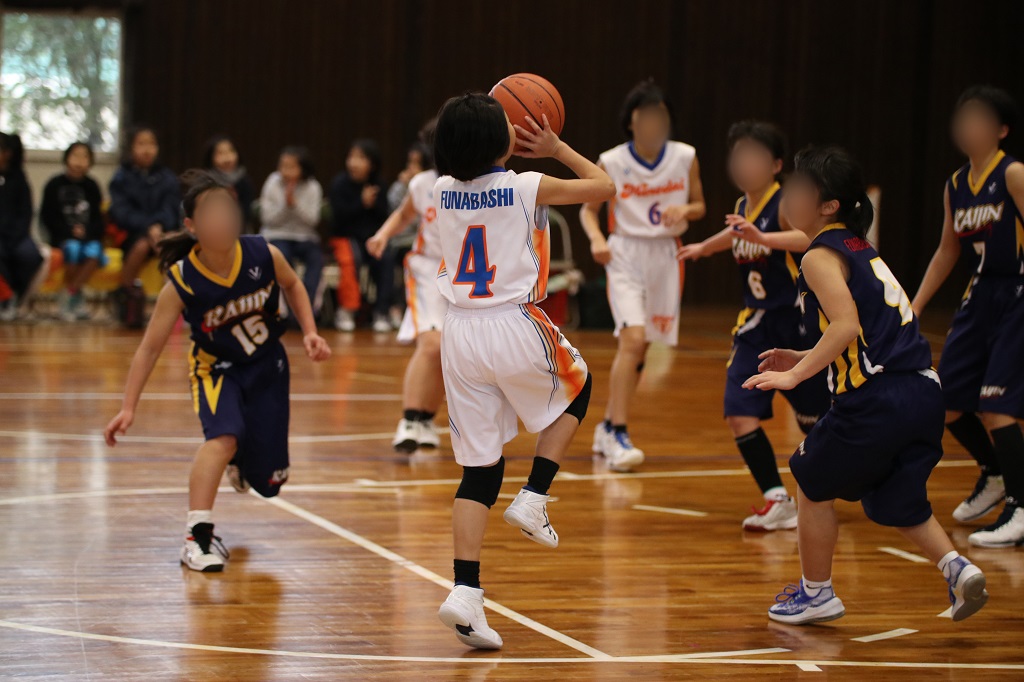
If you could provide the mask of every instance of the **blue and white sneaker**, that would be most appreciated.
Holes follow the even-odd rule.
[[[644,462],[644,453],[633,445],[628,433],[624,431],[609,433],[607,446],[604,452],[608,467],[611,471],[622,472],[628,472]]]
[[[812,597],[805,592],[802,579],[800,585],[789,584],[782,593],[776,595],[776,604],[770,607],[768,613],[770,619],[779,622],[794,625],[799,625],[831,621],[842,617],[845,613],[844,605],[836,595],[832,587],[822,588],[816,596]]]
[[[592,448],[592,452],[603,456],[610,447],[610,442],[612,439],[612,430],[603,419],[595,427]]]
[[[954,621],[961,621],[978,612],[987,602],[989,596],[986,590],[986,578],[979,568],[964,557],[960,556],[953,560],[947,567],[950,575],[947,579],[949,586],[949,597],[951,605],[951,616]]]

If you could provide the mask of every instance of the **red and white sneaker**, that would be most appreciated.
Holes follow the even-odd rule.
[[[743,529],[749,531],[765,532],[779,530],[792,530],[797,528],[797,508],[795,502],[790,496],[782,500],[768,500],[763,508],[759,510],[755,507],[751,507],[754,514],[746,518],[743,522]]]

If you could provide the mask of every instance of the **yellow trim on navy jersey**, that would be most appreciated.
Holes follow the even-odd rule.
[[[191,295],[195,296],[194,292],[190,286],[186,284],[182,276],[180,263],[176,263],[171,266],[169,271],[171,275],[180,287]]]
[[[738,315],[736,323],[731,333],[735,336],[739,330],[741,328],[750,321],[752,317],[757,311],[753,308],[746,307],[742,309]]]
[[[205,266],[198,257],[199,247],[197,244],[189,253],[189,260],[197,270],[201,274],[213,283],[229,288],[233,286],[237,278],[241,268],[242,262],[242,250],[240,241],[236,241],[235,250],[235,256],[231,271],[227,278],[222,277]]]
[[[750,222],[754,222],[759,216],[765,207],[779,190],[780,186],[778,182],[775,182],[771,188],[767,191],[753,210],[753,211],[746,210],[745,213],[744,218]],[[748,205],[744,208],[749,209],[749,201]]]
[[[971,176],[971,171],[968,170],[967,180],[972,195],[977,196],[983,187],[989,176],[1005,156],[1005,151],[999,150],[984,170],[978,181],[974,182]]]
[[[793,252],[785,251],[786,264],[788,269],[794,283],[797,282],[799,275],[799,268],[792,253]]]
[[[951,178],[951,182],[954,189],[958,189],[958,185],[959,177],[963,169],[961,168],[954,172]]]
[[[846,225],[843,223],[830,223],[822,228],[815,236],[812,242],[820,235],[830,231],[842,229],[846,229]]]
[[[1018,258],[1024,255],[1024,223],[1023,225],[1019,216],[1015,221],[1016,227],[1016,247]]]
[[[194,410],[197,415],[200,411],[200,384],[202,384],[203,394],[212,414],[216,414],[217,407],[222,386],[223,377],[218,377],[216,381],[211,376],[213,365],[217,362],[217,358],[198,347],[193,342],[191,350],[192,367],[190,373],[190,381]]]
[[[734,213],[741,214],[741,206],[745,201],[745,196],[741,196],[736,200],[734,208]]]

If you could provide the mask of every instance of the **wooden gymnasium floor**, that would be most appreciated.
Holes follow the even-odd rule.
[[[319,367],[304,360],[295,333],[286,338],[293,369],[292,479],[279,499],[265,500],[222,489],[214,518],[232,554],[226,573],[207,576],[178,566],[189,461],[200,434],[185,387],[185,337],[175,336],[157,367],[129,437],[114,451],[101,444],[100,430],[118,408],[125,371],[139,335],[102,326],[0,326],[0,678],[24,680],[360,680],[396,677],[413,680],[628,679],[879,679],[924,680],[1024,679],[1024,552],[968,550],[989,575],[990,606],[958,626],[939,615],[948,605],[941,575],[895,533],[869,524],[855,504],[840,505],[842,527],[834,576],[849,615],[833,624],[802,628],[771,625],[764,614],[777,591],[799,576],[795,533],[746,534],[738,523],[758,497],[719,415],[732,311],[687,311],[681,348],[653,351],[641,386],[631,427],[650,460],[634,475],[611,475],[589,452],[591,430],[604,402],[613,342],[608,333],[571,333],[595,373],[594,405],[553,488],[552,519],[563,540],[555,552],[529,542],[502,522],[496,509],[484,553],[484,584],[494,602],[487,616],[506,641],[501,653],[469,652],[436,620],[436,609],[447,593],[451,567],[450,506],[459,474],[447,448],[405,459],[390,452],[407,349],[364,332],[348,337],[327,332],[335,357]],[[935,509],[963,551],[969,529],[953,524],[949,513],[974,483],[975,470],[951,442],[950,453],[931,479]],[[532,438],[523,435],[509,446],[504,503],[524,480],[532,454]],[[779,452],[789,453],[801,438],[781,402],[768,430]]]

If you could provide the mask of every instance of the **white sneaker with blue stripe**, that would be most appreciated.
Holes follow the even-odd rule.
[[[628,432],[618,431],[609,434],[605,455],[609,470],[617,472],[628,472],[643,463],[645,458],[644,453],[633,445]]]
[[[989,596],[986,590],[986,578],[980,569],[963,556],[959,556],[947,565],[949,590],[949,597],[951,605],[951,616],[954,621],[961,621],[978,612],[987,602]]]
[[[776,597],[776,603],[770,607],[768,612],[770,620],[793,625],[799,625],[836,620],[845,614],[844,605],[836,595],[832,587],[822,587],[817,595],[812,597],[804,590],[803,579],[799,585],[789,585],[780,593]]]

